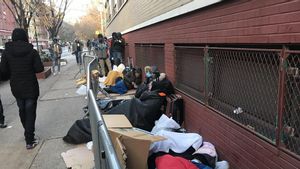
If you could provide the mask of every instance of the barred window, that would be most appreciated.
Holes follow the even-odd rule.
[[[176,88],[189,95],[201,101],[206,101],[205,105],[214,109],[220,113],[246,127],[270,141],[289,150],[294,153],[300,155],[300,54],[300,50],[273,49],[262,46],[255,48],[206,47],[186,46],[175,46]]]
[[[157,66],[159,71],[161,72],[165,72],[165,68],[164,51],[164,45],[162,44],[135,44],[136,59],[136,63],[139,67],[143,68],[146,66]]]
[[[288,51],[286,60],[285,65],[285,79],[284,86],[285,84],[284,99],[283,126],[282,134],[283,138],[282,141],[286,146],[289,149],[299,155],[300,155],[300,51]]]
[[[204,102],[205,77],[204,79],[204,75],[205,74],[204,67],[204,48],[202,47],[190,46],[175,46],[176,55],[175,56],[176,78],[176,82],[175,84],[176,88]]]
[[[277,121],[276,117],[277,115],[279,74],[280,54],[280,50],[254,49],[222,48],[209,48],[208,52],[210,59],[208,73],[208,104],[227,116],[241,123],[273,141],[275,141],[275,130]]]

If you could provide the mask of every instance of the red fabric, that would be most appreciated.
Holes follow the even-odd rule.
[[[164,156],[157,157],[155,161],[156,167],[158,169],[199,169],[193,163],[188,160],[185,159],[181,157],[174,157],[170,155],[162,155]]]

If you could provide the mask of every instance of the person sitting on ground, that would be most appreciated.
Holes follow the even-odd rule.
[[[115,63],[119,65],[118,66],[116,65],[115,64],[113,70],[109,71],[109,72],[106,79],[105,78],[104,84],[107,86],[114,86],[118,80],[123,78],[124,76],[123,77],[123,72],[125,68],[125,65],[121,63],[120,62],[118,58],[117,60],[116,58]]]
[[[135,95],[136,98],[138,98],[146,91],[152,91],[157,90],[163,92],[167,95],[174,94],[175,91],[173,86],[171,82],[168,79],[165,73],[161,73],[159,72],[157,67],[155,66],[147,66],[144,68],[145,72],[145,80],[137,89]]]

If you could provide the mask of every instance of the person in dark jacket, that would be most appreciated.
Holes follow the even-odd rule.
[[[113,32],[112,36],[110,52],[111,54],[111,60],[114,60],[118,58],[120,59],[123,64],[123,51],[125,47],[125,41],[122,37],[122,35],[119,31],[118,33],[114,32]]]
[[[12,38],[12,42],[5,43],[5,49],[2,56],[1,60],[0,69],[2,75],[6,75],[10,80],[10,84],[12,93],[16,99],[19,110],[19,114],[23,127],[25,130],[24,134],[26,142],[26,149],[33,149],[38,144],[38,140],[35,139],[35,125],[36,115],[37,101],[39,94],[39,85],[35,74],[43,71],[44,68],[39,55],[37,51],[33,49],[33,45],[29,43],[27,34],[25,30],[20,28],[13,29]]]

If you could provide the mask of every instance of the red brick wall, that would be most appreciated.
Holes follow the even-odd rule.
[[[8,9],[4,3],[5,2],[0,1],[0,35],[11,35],[12,30],[15,28],[15,21],[13,16],[9,9]]]
[[[300,1],[292,0],[242,0],[238,1],[232,0],[228,0],[219,4],[182,16],[129,33],[124,36],[129,45],[129,55],[135,58],[134,43],[160,43],[165,44],[165,67],[168,77],[174,82],[175,78],[174,57],[174,44],[188,43],[207,44],[276,44],[300,43]],[[188,130],[197,132],[204,136],[204,139],[215,144],[222,159],[228,160],[232,168],[240,168],[244,169],[251,168],[272,168],[293,169],[300,168],[300,160],[285,153],[269,143],[224,117],[183,94],[185,102],[186,121],[185,125]]]

